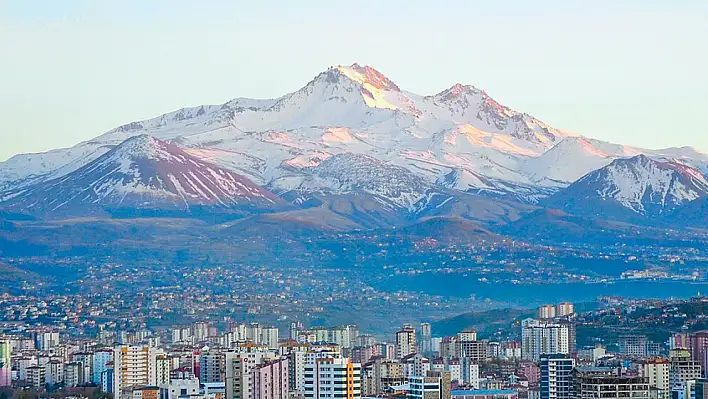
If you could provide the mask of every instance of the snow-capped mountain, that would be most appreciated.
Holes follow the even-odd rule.
[[[649,151],[580,137],[552,127],[531,116],[501,105],[484,91],[469,85],[456,84],[434,95],[419,95],[406,91],[374,68],[354,64],[332,67],[317,75],[301,89],[278,98],[261,100],[237,98],[220,105],[205,105],[177,110],[148,120],[131,122],[71,148],[55,150],[47,153],[18,155],[0,165],[0,198],[11,198],[15,207],[30,193],[37,192],[73,176],[91,163],[111,154],[122,143],[135,136],[150,136],[192,160],[247,179],[266,190],[277,194],[298,206],[311,205],[313,199],[340,195],[365,194],[385,208],[411,211],[422,207],[434,193],[455,191],[536,204],[590,172],[641,153],[665,163],[677,163],[700,170],[708,171],[708,156],[689,148]],[[438,195],[436,201],[447,201],[447,197]],[[195,191],[194,195],[207,201],[206,197]],[[26,200],[25,206],[40,206]],[[182,197],[172,198],[179,204]],[[80,180],[89,184],[88,177]]]
[[[590,173],[553,196],[547,201],[547,205],[577,214],[583,214],[598,217],[615,217],[624,212],[628,212],[650,218],[665,215],[684,205],[708,195],[708,180],[700,171],[675,161],[656,161],[644,155],[640,155],[627,159],[618,159],[606,166]]]
[[[100,214],[107,210],[126,208],[141,208],[188,211],[194,206],[247,210],[253,212],[264,210],[277,210],[286,208],[283,200],[254,184],[242,176],[191,156],[175,145],[144,135],[132,137],[92,162],[62,177],[4,193],[3,208],[46,216]]]

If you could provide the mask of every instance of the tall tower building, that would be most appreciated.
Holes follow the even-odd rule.
[[[611,375],[597,375],[593,373],[578,373],[575,378],[575,398],[581,399],[610,398],[647,399],[651,397],[651,391],[650,386],[646,377]]]
[[[334,399],[338,398],[347,399],[361,399],[361,366],[350,362],[348,358],[321,358],[308,363],[305,368],[305,399]]]
[[[156,384],[155,364],[156,360],[156,355],[153,348],[146,346],[119,346],[114,349],[114,381],[113,386],[115,399],[120,399],[122,394],[129,388]]]
[[[9,341],[0,341],[0,387],[7,387],[11,386],[11,346]]]
[[[575,361],[566,354],[545,354],[540,357],[540,399],[569,399],[573,398],[573,369],[575,365]]]
[[[200,354],[199,379],[201,383],[210,383],[223,382],[221,371],[224,366],[224,358],[222,354],[217,352],[205,352]]]
[[[109,368],[109,362],[112,366],[113,361],[114,351],[109,349],[102,349],[94,352],[92,358],[92,365],[91,369],[92,371],[91,382],[97,384],[101,384],[101,374]]]
[[[688,350],[684,349],[676,349],[670,351],[669,378],[669,383],[672,390],[674,386],[677,386],[688,381],[700,379],[702,372],[701,364],[697,361],[693,360]]]
[[[251,377],[252,390],[253,394],[252,399],[288,399],[289,391],[289,384],[288,359],[278,359],[261,364],[252,370]]]
[[[263,327],[261,330],[261,337],[259,343],[268,347],[272,349],[277,349],[279,340],[279,331],[277,327]]]
[[[689,337],[690,350],[692,357],[692,359],[700,363],[703,371],[708,373],[708,331],[698,331]]]
[[[538,312],[538,318],[544,320],[548,319],[552,319],[557,316],[556,315],[556,309],[554,305],[546,304],[548,305],[543,305],[539,307]]]
[[[662,397],[667,398],[670,392],[669,371],[669,360],[665,358],[648,358],[643,361],[640,370],[641,376],[648,378],[649,387],[656,387],[659,391],[659,396]]]
[[[618,338],[619,353],[627,356],[637,358],[641,357],[645,357],[647,354],[646,350],[647,346],[647,337],[643,335],[623,335]]]
[[[564,317],[569,316],[575,313],[573,303],[567,302],[563,302],[556,305],[555,314],[556,317]]]
[[[426,356],[433,352],[432,343],[432,327],[430,323],[425,322],[421,324],[421,352]]]
[[[396,357],[400,359],[404,358],[404,357],[416,352],[416,332],[414,328],[409,325],[404,325],[396,334]]]
[[[569,330],[567,325],[542,321],[531,319],[527,319],[522,322],[522,359],[527,360],[538,361],[542,354],[570,354],[570,345]]]
[[[279,356],[273,352],[254,351],[250,352],[228,352],[224,354],[226,395],[226,399],[253,399],[253,387],[251,373],[256,367],[269,361],[276,360]]]

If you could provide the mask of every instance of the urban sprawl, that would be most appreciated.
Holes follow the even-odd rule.
[[[310,327],[294,321],[287,329],[253,323],[200,321],[193,324],[155,329],[129,321],[99,323],[93,336],[70,329],[65,325],[12,320],[11,297],[4,296],[5,319],[0,326],[0,394],[3,398],[76,397],[138,399],[345,399],[374,398],[439,399],[504,399],[627,398],[696,399],[706,397],[708,361],[708,332],[691,329],[705,321],[702,311],[692,316],[679,309],[702,308],[707,301],[700,296],[686,301],[662,301],[605,299],[605,306],[586,312],[577,312],[572,302],[540,306],[533,317],[515,321],[489,337],[482,337],[471,327],[451,336],[437,336],[432,323],[406,324],[386,339],[365,333],[356,326]],[[627,329],[628,321],[650,325],[682,325],[663,342],[654,342],[649,334],[639,334]],[[589,325],[602,327],[602,323],[615,325],[617,334],[612,343],[607,336],[594,337],[595,345],[578,346],[577,332]],[[40,306],[30,310],[39,313]]]

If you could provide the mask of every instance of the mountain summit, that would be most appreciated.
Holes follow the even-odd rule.
[[[66,215],[99,214],[106,210],[125,208],[146,208],[164,210],[179,210],[188,211],[193,206],[246,209],[250,211],[275,210],[283,206],[283,201],[239,175],[191,156],[175,145],[146,135],[139,135],[130,138],[102,156],[66,176],[38,184],[6,195],[4,207],[34,214]]]
[[[638,155],[628,159],[618,159],[606,166],[590,173],[549,199],[548,205],[576,214],[587,214],[597,217],[607,217],[618,216],[618,213],[630,212],[648,217],[657,217],[671,212],[681,206],[708,195],[708,181],[700,171],[675,161],[656,161],[644,155]]]
[[[708,170],[708,156],[689,149],[644,150],[580,137],[551,126],[534,117],[502,104],[481,88],[457,83],[434,94],[420,95],[405,90],[374,67],[355,64],[329,67],[298,90],[273,99],[236,98],[222,104],[184,108],[146,120],[129,122],[74,147],[37,154],[18,155],[0,165],[0,206],[40,214],[91,209],[93,213],[117,206],[186,209],[205,207],[224,209],[249,209],[245,212],[268,211],[284,207],[328,206],[339,215],[365,215],[372,220],[387,214],[386,220],[408,221],[424,214],[442,215],[442,209],[480,219],[495,220],[517,214],[508,208],[543,205],[553,196],[553,204],[571,212],[577,205],[580,212],[594,200],[643,217],[665,212],[704,195],[702,173]],[[489,213],[478,208],[478,199],[511,201]],[[642,153],[646,158],[629,159]]]

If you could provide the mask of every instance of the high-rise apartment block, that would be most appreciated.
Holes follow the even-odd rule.
[[[527,360],[538,361],[543,354],[570,354],[570,344],[569,329],[567,325],[531,319],[527,319],[522,322],[522,359]]]
[[[540,357],[540,399],[570,399],[574,398],[573,393],[574,388],[573,379],[573,370],[575,366],[575,361],[566,354],[544,354]]]
[[[350,362],[348,358],[320,358],[308,363],[305,368],[305,399],[361,399],[361,366]]]

